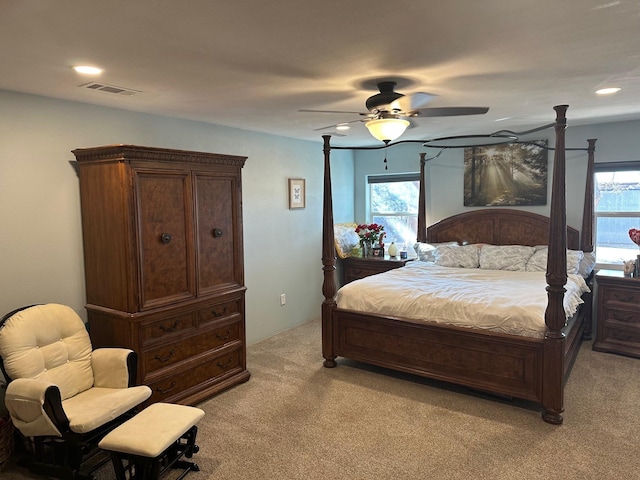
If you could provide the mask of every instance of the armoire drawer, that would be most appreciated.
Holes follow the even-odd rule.
[[[150,403],[165,401],[170,401],[175,397],[182,397],[189,394],[189,389],[199,386],[201,389],[204,384],[212,384],[221,379],[233,370],[241,367],[240,362],[240,352],[236,350],[221,356],[212,358],[205,362],[184,370],[181,370],[170,376],[148,384],[152,391],[151,398],[147,401]]]
[[[197,325],[196,320],[196,312],[192,311],[178,315],[142,324],[140,333],[143,345],[169,335],[184,334],[191,330],[195,330]]]
[[[155,371],[175,364],[201,354],[215,350],[236,341],[240,341],[240,325],[238,320],[234,322],[227,323],[215,329],[205,330],[200,329],[195,335],[185,338],[153,348],[144,351],[142,355],[143,368],[147,375]]]
[[[200,327],[204,326],[213,322],[219,322],[232,315],[240,312],[239,299],[235,299],[230,301],[218,304],[212,305],[206,308],[203,308],[198,311],[198,322]]]

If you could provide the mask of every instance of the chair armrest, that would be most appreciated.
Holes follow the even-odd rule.
[[[98,387],[113,388],[125,388],[135,385],[136,378],[137,358],[137,354],[133,351],[129,349],[119,348],[100,348],[92,351],[92,367],[94,375],[94,386]]]
[[[5,403],[15,427],[25,436],[62,436],[62,432],[68,430],[69,421],[62,407],[60,391],[57,385],[47,381],[25,378],[12,380],[7,387],[5,398]]]

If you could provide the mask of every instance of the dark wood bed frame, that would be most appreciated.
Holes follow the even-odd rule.
[[[586,252],[593,251],[592,229],[593,215],[593,175],[595,139],[588,140],[588,148],[578,149],[588,151],[588,160],[582,233],[566,225],[565,154],[566,105],[553,107],[556,112],[555,131],[556,135],[550,217],[523,211],[498,208],[475,210],[452,216],[426,228],[426,215],[424,167],[425,155],[420,153],[421,189],[418,219],[418,242],[446,242],[537,245],[547,244],[549,249],[546,277],[547,281],[548,303],[545,315],[546,331],[543,339],[529,338],[472,329],[339,309],[335,300],[337,290],[335,277],[336,259],[334,244],[330,160],[330,136],[324,135],[324,168],[323,261],[322,347],[325,367],[336,367],[338,356],[379,366],[461,385],[486,392],[533,401],[541,405],[543,420],[554,425],[563,423],[565,381],[578,352],[582,339],[591,336],[591,294],[585,294],[585,303],[571,321],[566,322],[563,305],[564,287],[567,279],[566,248],[580,249]]]

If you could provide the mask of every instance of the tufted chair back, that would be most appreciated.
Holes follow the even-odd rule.
[[[4,372],[9,379],[28,378],[47,381],[55,384],[59,387],[62,401],[92,387],[94,382],[93,372],[91,364],[92,346],[88,333],[83,322],[73,309],[67,306],[56,304],[35,306],[19,312],[8,318],[0,332],[0,352],[5,352],[2,356]]]

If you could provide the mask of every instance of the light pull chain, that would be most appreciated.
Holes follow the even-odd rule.
[[[388,140],[384,140],[385,145],[384,154],[385,152],[384,159],[385,170],[388,170],[387,153],[387,147],[390,141]]]

